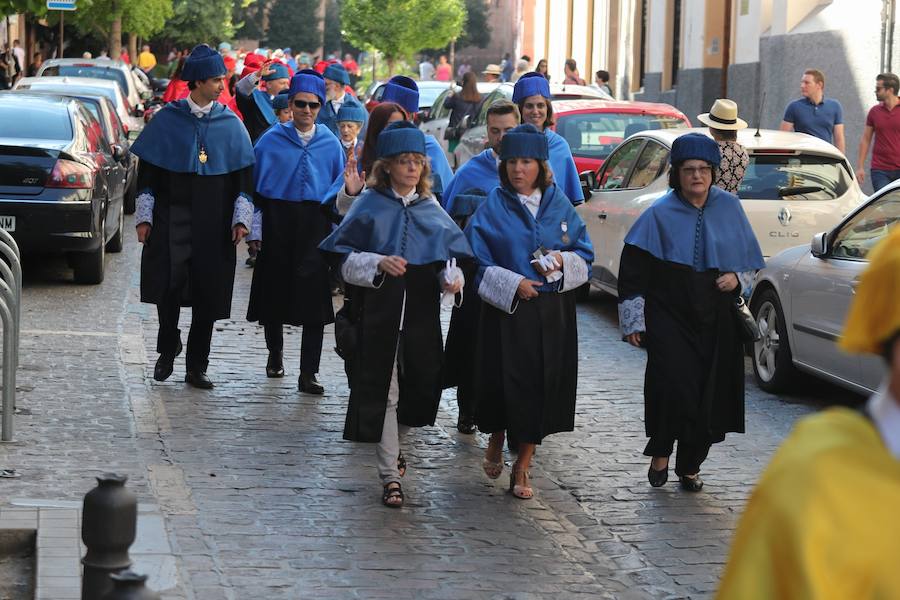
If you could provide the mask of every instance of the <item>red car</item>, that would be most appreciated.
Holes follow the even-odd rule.
[[[626,138],[636,132],[648,129],[690,128],[691,124],[688,118],[676,108],[668,104],[590,99],[554,100],[553,105],[556,124],[552,128],[568,142],[579,173],[586,171],[596,172],[610,153]]]

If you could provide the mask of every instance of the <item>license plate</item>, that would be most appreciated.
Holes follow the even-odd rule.
[[[10,232],[14,232],[16,227],[16,216],[0,216],[0,228],[6,231]]]

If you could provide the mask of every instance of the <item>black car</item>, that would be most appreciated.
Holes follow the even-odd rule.
[[[83,102],[100,124],[107,141],[110,147],[119,146],[125,151],[119,161],[125,169],[125,187],[124,210],[126,215],[134,213],[136,196],[138,157],[128,152],[131,142],[125,127],[119,117],[115,106],[104,93],[91,88],[82,88],[75,84],[60,84],[51,86],[41,86],[36,89],[16,90],[17,93],[32,93],[61,95],[78,99]]]
[[[105,253],[121,251],[123,244],[123,209],[125,170],[120,161],[126,152],[121,146],[109,146],[99,122],[81,101],[70,97],[19,92],[0,92],[0,226],[11,233],[23,252],[63,252],[69,255],[76,282],[97,284],[103,281]]]

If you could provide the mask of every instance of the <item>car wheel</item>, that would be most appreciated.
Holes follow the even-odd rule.
[[[112,253],[118,253],[122,251],[124,246],[124,210],[120,210],[119,214],[117,230],[111,239],[107,242],[106,249]]]
[[[766,289],[753,302],[753,312],[760,330],[760,340],[753,343],[753,351],[752,356],[755,378],[760,388],[767,392],[774,393],[784,391],[790,386],[795,374],[783,311],[776,293],[773,289]]]
[[[123,207],[124,214],[133,214],[136,209],[137,183],[136,173],[130,185],[125,193]]]
[[[104,280],[105,260],[105,254],[106,244],[101,243],[98,248],[92,251],[73,254],[72,261],[74,272],[74,279],[76,283],[85,284],[100,284]],[[101,222],[100,231],[102,232],[105,227],[105,219]]]

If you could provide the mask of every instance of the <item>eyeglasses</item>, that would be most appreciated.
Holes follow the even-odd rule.
[[[710,175],[712,170],[711,166],[702,166],[698,167],[682,167],[681,172],[686,175],[692,175],[696,174],[703,175]]]
[[[413,167],[418,168],[423,168],[425,164],[425,159],[407,158],[400,158],[396,159],[396,163],[401,166],[405,168]]]
[[[299,109],[303,109],[308,107],[311,110],[316,110],[321,107],[321,103],[317,102],[309,102],[301,100],[294,100],[293,103],[294,106]]]

